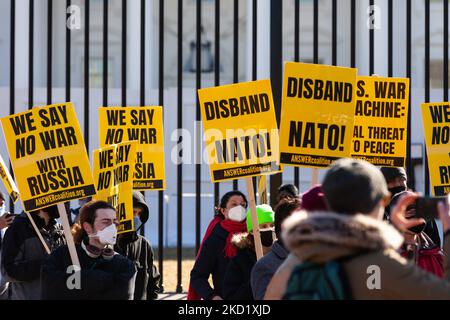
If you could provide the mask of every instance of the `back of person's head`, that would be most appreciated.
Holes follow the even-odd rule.
[[[93,227],[97,214],[97,210],[102,209],[109,209],[116,210],[109,203],[102,201],[90,201],[83,206],[80,210],[80,213],[78,217],[78,222],[74,224],[72,228],[72,232],[74,239],[75,243],[81,243],[83,239],[87,234],[83,227],[83,223],[87,223]]]
[[[332,164],[323,181],[322,188],[328,208],[335,212],[345,214],[354,214],[359,213],[366,214],[370,214],[389,193],[387,187],[384,177],[376,167],[365,161],[346,158],[337,161]]]
[[[322,189],[321,185],[317,185],[309,190],[302,194],[301,198],[302,208],[305,210],[310,212],[315,211],[324,211],[328,210],[328,209]]]
[[[294,198],[299,196],[299,192],[297,187],[295,185],[291,184],[283,184],[285,185],[281,185],[278,189],[278,197],[280,202],[283,198],[288,197]]]
[[[275,232],[277,239],[281,240],[281,233],[282,229],[281,227],[283,223],[292,213],[301,209],[303,204],[299,198],[287,198],[280,201],[275,210],[275,223],[274,221],[275,228]]]
[[[229,201],[233,196],[239,196],[243,198],[245,202],[246,203],[245,208],[247,208],[248,204],[247,198],[246,198],[245,194],[240,191],[236,190],[232,191],[230,191],[223,195],[221,199],[219,204],[215,207],[216,214],[215,215],[220,217],[223,218],[224,218],[223,214],[221,213],[221,209],[226,209]]]

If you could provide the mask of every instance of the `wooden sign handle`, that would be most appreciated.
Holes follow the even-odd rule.
[[[76,250],[75,244],[73,238],[71,231],[70,225],[68,219],[66,209],[64,203],[58,203],[57,206],[63,228],[66,241],[69,251],[70,256],[72,261],[72,265],[77,266],[79,271],[80,265]]]
[[[246,178],[247,186],[247,190],[249,199],[249,203],[251,215],[253,230],[253,234],[255,242],[255,248],[257,257],[257,261],[263,257],[263,251],[260,233],[259,225],[256,210],[256,204],[252,178],[250,177],[251,178]]]

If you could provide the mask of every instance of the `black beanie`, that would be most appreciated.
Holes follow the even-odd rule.
[[[365,161],[350,159],[341,159],[333,163],[325,177],[322,185],[322,189],[329,208],[333,211],[346,214],[369,213],[374,209],[381,199],[389,194],[386,183],[380,171],[373,165]]]

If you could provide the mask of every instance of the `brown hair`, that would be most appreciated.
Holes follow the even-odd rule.
[[[230,191],[223,195],[220,201],[220,202],[215,208],[216,214],[215,212],[215,217],[220,217],[223,219],[225,218],[223,214],[221,213],[220,209],[225,209],[227,206],[228,202],[232,196],[241,196],[244,200],[246,204],[246,209],[248,205],[248,202],[246,196],[241,191],[235,190],[234,191]]]
[[[111,205],[106,202],[102,201],[90,201],[83,206],[80,211],[78,218],[78,222],[74,224],[72,228],[72,232],[74,239],[75,243],[81,243],[83,239],[87,234],[83,228],[84,221],[91,225],[93,225],[96,217],[96,213],[98,209],[109,209],[116,210]]]
[[[300,199],[298,198],[286,198],[282,200],[281,200],[279,204],[277,206],[275,210],[275,232],[278,239],[280,239],[281,233],[281,228],[283,221],[287,218],[295,211],[301,209],[301,205],[302,203]]]

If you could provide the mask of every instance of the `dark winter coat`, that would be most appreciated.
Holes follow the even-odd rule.
[[[40,277],[41,267],[45,259],[48,255],[43,246],[26,214],[23,213],[15,219],[4,235],[2,250],[2,272],[10,283],[12,300],[36,300],[40,299],[41,286]],[[51,252],[65,243],[62,226],[53,219],[51,219],[49,225],[45,227],[45,221],[34,213],[31,216],[36,224],[49,248]]]
[[[148,240],[142,236],[135,233],[137,232],[131,232],[119,236],[118,241],[115,247],[116,251],[134,262],[137,272],[135,282],[134,300],[153,300],[158,298],[160,275],[155,265],[153,264],[154,256],[152,248]]]
[[[253,295],[250,282],[251,272],[257,260],[253,242],[248,239],[246,234],[240,234],[233,237],[232,243],[239,249],[237,255],[232,259],[228,265],[223,284],[223,298],[226,300],[253,300]]]
[[[134,300],[153,300],[158,298],[160,275],[154,263],[154,254],[150,242],[144,237],[136,232],[149,220],[149,208],[142,193],[137,191],[133,191],[133,207],[141,207],[142,211],[140,216],[141,224],[135,227],[136,231],[126,233],[118,236],[117,243],[115,247],[115,250],[129,259],[134,262],[137,272],[134,287],[135,287]]]
[[[197,258],[193,268],[190,274],[190,284],[192,287],[203,299],[208,300],[217,295],[223,298],[223,282],[228,263],[229,263],[230,259],[226,258],[224,252],[227,237],[229,233],[218,223],[209,237],[204,242],[201,250]],[[211,274],[214,288],[211,288],[208,280]]]
[[[255,265],[252,270],[251,275],[251,284],[254,300],[263,300],[266,290],[273,276],[278,269],[286,259],[289,253],[283,246],[280,241],[276,241],[273,245],[270,252],[259,260]]]
[[[76,248],[81,268],[79,282],[79,289],[76,288],[76,274],[73,272],[67,272],[72,263],[67,245],[59,248],[48,257],[43,264],[41,280],[42,280],[42,299],[48,300],[133,300],[134,282],[136,270],[133,262],[121,255],[116,253],[112,258],[106,259],[101,256],[97,258],[90,257],[81,245],[76,244]],[[68,283],[73,285],[75,289],[69,290]]]

